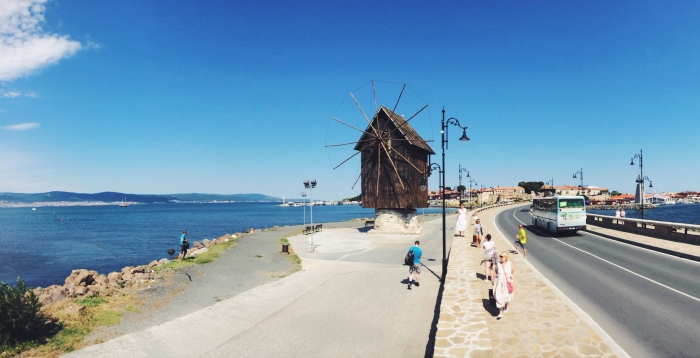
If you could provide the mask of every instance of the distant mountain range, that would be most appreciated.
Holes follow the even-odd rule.
[[[224,201],[232,201],[277,202],[282,199],[261,194],[252,193],[250,194],[201,194],[197,193],[156,195],[146,194],[131,194],[112,192],[93,193],[94,194],[53,191],[52,192],[31,194],[17,193],[0,193],[0,201],[24,203],[47,202],[116,202],[126,199],[127,202],[150,203],[186,202],[193,201],[201,202]]]

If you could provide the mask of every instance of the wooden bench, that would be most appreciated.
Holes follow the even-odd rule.
[[[371,225],[372,226],[374,226],[375,222],[374,220],[366,220],[365,223],[365,227],[367,227]]]

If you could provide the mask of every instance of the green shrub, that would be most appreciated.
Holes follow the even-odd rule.
[[[18,277],[16,287],[8,286],[4,282],[0,282],[0,347],[4,348],[17,346],[25,342],[35,341],[47,336],[60,328],[54,324],[46,324],[54,321],[40,312],[41,305],[33,291],[26,286],[24,282]]]

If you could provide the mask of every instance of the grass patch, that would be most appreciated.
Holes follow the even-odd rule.
[[[298,265],[301,265],[301,259],[295,254],[291,254],[290,252],[289,258],[292,262]]]
[[[77,299],[74,301],[76,304],[88,307],[96,307],[101,304],[106,302],[106,299],[102,297],[98,296],[94,296],[92,297],[87,297],[83,299]]]
[[[118,324],[121,319],[123,313],[111,310],[106,310],[101,312],[97,313],[92,317],[91,322],[94,326],[110,326]]]
[[[258,258],[262,258],[264,256],[258,255],[254,255],[254,257]]]
[[[139,309],[130,305],[128,305],[124,307],[124,310],[125,312],[138,313],[140,312]]]
[[[283,245],[285,245],[289,244],[289,242],[287,238],[285,237],[283,237],[279,239],[279,243]]]

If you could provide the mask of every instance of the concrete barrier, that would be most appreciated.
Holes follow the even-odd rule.
[[[676,242],[680,242],[695,245],[700,245],[700,225],[637,219],[627,218],[619,218],[611,216],[592,214],[588,213],[586,221],[589,224],[610,229],[632,233]]]

